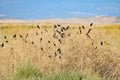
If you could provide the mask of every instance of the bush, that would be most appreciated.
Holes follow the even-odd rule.
[[[28,80],[26,79],[31,80],[37,80],[41,78],[42,76],[42,75],[37,68],[33,66],[29,63],[28,63],[24,65],[23,65],[18,68],[17,69],[14,75],[13,80]]]

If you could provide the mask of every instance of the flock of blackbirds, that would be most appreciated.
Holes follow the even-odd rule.
[[[53,31],[54,29],[52,37],[58,41],[60,45],[61,43],[62,45],[62,39],[65,39],[63,38],[67,36],[65,36],[67,32],[70,28],[70,26],[63,27],[63,26],[59,24],[55,24],[53,27]],[[34,43],[34,41],[29,42],[28,40],[27,42],[28,35],[30,34],[26,33],[26,35],[22,36],[24,35],[15,33],[12,37],[12,39],[17,39],[18,37],[22,39],[25,43],[29,43],[33,45]],[[54,57],[58,57],[56,56],[59,55],[59,59],[61,59],[61,55],[60,55],[62,52],[60,47],[58,48],[57,48],[54,54]],[[86,35],[90,40],[91,38],[90,33],[92,29],[93,23],[92,23],[88,26],[90,26],[87,32],[86,31]],[[6,35],[2,37],[5,39],[5,42],[2,42],[0,45],[1,49],[2,48],[6,45],[4,44],[8,45],[6,44],[10,42],[7,40],[7,36]],[[82,30],[85,29],[86,29],[86,27],[82,25],[83,26],[79,26],[78,28],[79,32],[79,35],[83,33]],[[39,30],[43,27],[40,26],[38,25],[35,27]],[[39,39],[41,39],[38,41],[42,42],[44,37],[40,37]],[[37,30],[36,32],[36,36],[39,36],[39,32]],[[44,51],[44,48],[42,47],[41,46],[40,50]],[[100,44],[102,46],[104,42],[102,40]],[[57,44],[55,43],[53,43],[53,46],[57,46]],[[49,32],[48,31],[45,27],[44,31],[45,29],[45,32]],[[72,34],[68,34],[66,35],[70,37],[71,35]],[[51,43],[51,40],[46,41],[49,43]],[[53,56],[50,55],[47,57],[51,58]],[[43,34],[42,31],[41,34]],[[97,48],[98,47],[94,48],[97,49]],[[93,46],[93,43],[92,44]]]

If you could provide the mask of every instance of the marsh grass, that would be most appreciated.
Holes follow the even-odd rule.
[[[120,32],[119,25],[106,25],[93,27],[90,33],[89,32],[90,37],[89,39],[86,35],[89,29],[89,26],[85,26],[84,25],[85,29],[82,29],[82,34],[80,34],[79,29],[79,27],[83,25],[66,24],[61,25],[65,28],[69,25],[71,27],[67,30],[62,32],[63,33],[65,34],[63,38],[61,38],[61,33],[54,32],[54,25],[49,23],[48,24],[40,25],[40,29],[37,28],[36,25],[18,24],[8,24],[0,25],[0,27],[4,27],[0,29],[0,44],[4,43],[4,47],[0,47],[0,79],[3,80],[11,80],[11,77],[14,77],[14,79],[23,80],[49,80],[47,79],[56,80],[69,80],[67,79],[73,80],[77,79],[86,80],[104,80],[103,77],[110,80],[119,80],[120,72],[120,59],[119,61],[120,55],[120,35],[119,37]],[[53,38],[53,33],[56,33],[57,38]],[[23,64],[25,62],[29,60],[31,62]],[[6,40],[10,41],[6,44],[5,42]],[[61,28],[60,26],[57,30],[59,31]],[[7,39],[4,39],[4,36],[7,36]],[[13,39],[14,34],[17,36]],[[56,50],[60,48],[60,52]],[[87,70],[89,69],[92,71],[84,71]],[[21,34],[22,38],[18,36]],[[36,30],[38,34],[36,36]],[[27,33],[28,37],[26,38]],[[58,41],[61,40],[61,43]],[[50,41],[49,43],[47,42]],[[102,41],[102,46],[101,44]]]
[[[37,67],[35,67],[28,62],[25,64],[23,64],[17,68],[16,72],[14,73],[13,78],[12,80],[107,80],[103,78],[102,78],[97,74],[92,74],[90,70],[87,70],[83,73],[82,73],[79,71],[71,71],[73,72],[66,70],[64,70],[58,73],[52,72],[54,73],[48,74],[49,73],[45,74],[40,73],[40,72]]]
[[[25,63],[27,64],[23,64],[19,66],[16,70],[16,71],[13,76],[13,80],[37,80],[41,78],[42,76],[42,75],[39,70],[35,67],[29,62]]]

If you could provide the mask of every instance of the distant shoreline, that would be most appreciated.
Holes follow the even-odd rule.
[[[113,17],[103,16],[105,17],[102,16],[100,17],[86,18],[75,18],[61,19],[47,19],[33,20],[29,20],[15,19],[0,19],[0,24],[34,24],[49,23],[54,23],[69,24],[90,24],[92,22],[97,25],[100,24],[120,24],[120,18],[118,17]]]

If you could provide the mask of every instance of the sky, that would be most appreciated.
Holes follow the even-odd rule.
[[[87,17],[104,16],[114,16],[119,17],[120,15],[120,0],[0,0],[0,18],[9,18],[26,19],[41,19],[58,18],[72,18]]]

